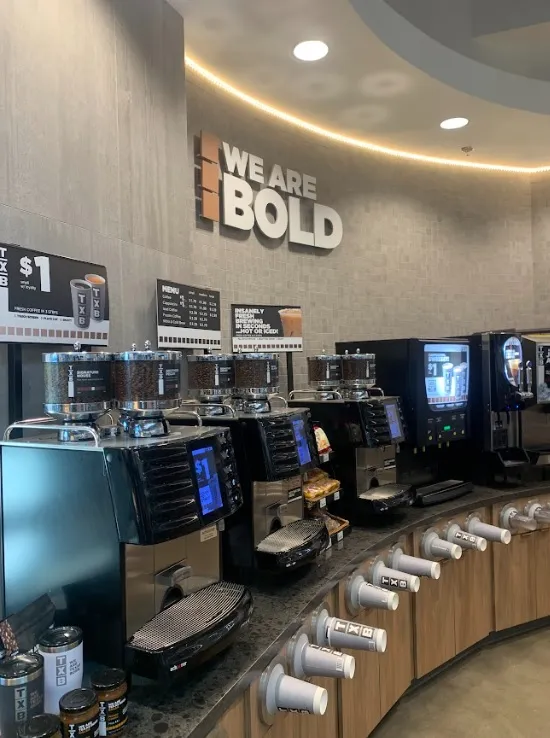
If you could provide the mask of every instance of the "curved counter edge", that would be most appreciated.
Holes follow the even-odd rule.
[[[500,489],[477,487],[470,493],[454,500],[427,508],[409,508],[379,528],[354,528],[341,550],[333,550],[331,556],[297,580],[268,589],[251,588],[254,599],[254,610],[249,624],[238,640],[225,654],[183,683],[167,691],[157,686],[134,688],[131,695],[131,707],[128,734],[136,738],[149,737],[152,732],[168,737],[206,738],[225,714],[244,694],[302,625],[305,618],[320,605],[331,592],[359,566],[381,550],[443,518],[449,518],[477,509],[550,493],[550,482]],[[459,654],[441,667],[445,668],[471,651],[486,646],[492,635]],[[437,669],[411,683],[412,691],[437,673]],[[499,631],[492,642],[500,639],[505,631]]]

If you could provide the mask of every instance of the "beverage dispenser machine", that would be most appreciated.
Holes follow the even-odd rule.
[[[223,553],[226,570],[238,581],[254,581],[267,575],[280,576],[314,562],[329,545],[328,531],[322,520],[308,520],[304,518],[302,473],[317,465],[317,452],[308,409],[289,409],[284,399],[277,396],[279,367],[276,355],[264,353],[252,353],[229,356],[215,354],[189,357],[190,391],[197,399],[186,402],[183,407],[194,408],[200,413],[204,425],[222,426],[230,429],[244,498],[243,508],[227,524]],[[189,417],[177,412],[171,416],[171,424],[189,424]],[[229,371],[224,374],[223,389],[216,378],[222,376],[222,368],[215,368],[218,359]]]
[[[400,444],[396,459],[396,478],[398,483],[414,486],[416,504],[433,504],[462,495],[472,489],[472,485],[462,479],[451,478],[448,472],[448,452],[451,447],[463,444],[470,434],[469,386],[470,376],[470,347],[467,339],[439,340],[406,338],[338,343],[335,348],[340,352],[358,350],[376,354],[377,375],[386,392],[400,398],[406,430],[406,437]]]

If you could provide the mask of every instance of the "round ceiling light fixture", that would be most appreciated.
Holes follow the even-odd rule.
[[[464,117],[456,117],[443,120],[440,124],[440,128],[447,130],[452,130],[462,128],[469,124],[469,120]]]
[[[328,45],[322,41],[318,40],[311,40],[309,41],[304,41],[298,44],[294,47],[293,54],[299,60],[308,62],[317,61],[325,57],[328,53]]]

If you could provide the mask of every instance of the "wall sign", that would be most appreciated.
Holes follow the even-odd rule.
[[[107,345],[109,338],[109,299],[106,267],[32,250],[15,245],[0,243],[0,342],[72,344],[77,341],[90,345]]]
[[[232,304],[231,312],[232,351],[238,351],[273,350],[287,352],[303,351],[303,323],[301,306],[250,305]]]
[[[268,167],[262,158],[221,141],[215,136],[203,131],[200,140],[200,164],[201,214],[204,219],[221,222],[227,226],[249,232],[256,226],[268,239],[288,238],[289,243],[305,245],[323,249],[334,249],[341,243],[343,235],[342,219],[334,209],[317,202],[316,178],[290,169],[284,169],[278,164]]]
[[[157,336],[159,348],[215,348],[221,348],[220,295],[218,291],[175,283],[157,279]]]

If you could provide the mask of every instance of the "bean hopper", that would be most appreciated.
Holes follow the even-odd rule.
[[[277,357],[270,353],[235,354],[235,387],[232,400],[217,406],[212,414],[210,406],[192,400],[184,406],[199,410],[204,424],[230,428],[243,494],[243,508],[228,521],[223,543],[224,566],[231,576],[239,581],[248,581],[268,573],[281,575],[313,562],[329,543],[327,529],[321,520],[303,520],[302,473],[318,464],[316,446],[308,411],[302,408],[289,409],[284,398],[277,399],[285,405],[274,407],[278,382],[279,370]],[[189,424],[188,418],[177,412],[171,416],[171,424]]]
[[[233,355],[219,354],[203,354],[187,356],[188,366],[188,386],[191,397],[198,399],[201,414],[217,415],[224,413],[223,403],[231,397],[234,391],[235,375],[234,359]]]
[[[43,353],[44,385],[45,397],[44,412],[62,426],[58,432],[59,440],[66,442],[89,440],[89,434],[81,429],[83,425],[100,432],[96,424],[99,418],[108,412],[112,405],[113,398],[112,379],[112,353],[80,351],[80,344],[76,343],[72,352]]]
[[[362,353],[358,348],[355,353],[349,353],[347,350],[342,357],[342,380],[341,384],[344,396],[346,399],[359,401],[369,399],[369,393],[374,387],[376,383],[375,355],[371,353]]]
[[[180,406],[181,371],[181,352],[165,350],[161,351],[152,351],[150,341],[145,341],[145,350],[137,350],[136,344],[131,345],[133,350],[115,354],[113,374],[115,403],[120,412],[120,426],[134,438],[148,438],[167,435],[170,429],[165,416]]]

